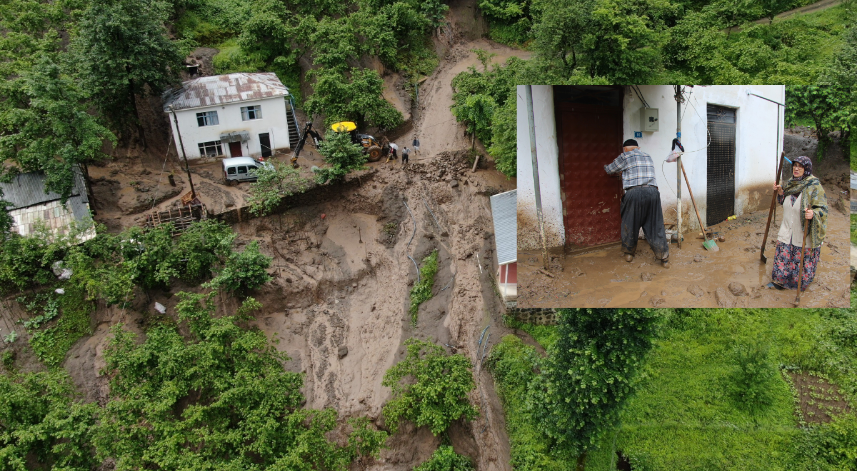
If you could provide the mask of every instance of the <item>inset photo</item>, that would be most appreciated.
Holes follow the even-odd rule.
[[[850,307],[849,162],[842,133],[817,123],[817,111],[832,103],[827,93],[778,85],[698,86],[670,85],[608,86],[568,86],[522,85],[517,87],[517,263],[517,303],[520,308],[578,307]]]

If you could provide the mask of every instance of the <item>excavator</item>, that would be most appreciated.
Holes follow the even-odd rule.
[[[355,122],[345,121],[332,124],[330,129],[334,132],[348,132],[353,143],[361,145],[363,152],[367,155],[369,162],[375,162],[379,160],[384,156],[389,154],[390,148],[388,140],[384,137],[379,141],[374,136],[356,132],[357,127]],[[319,133],[312,129],[312,122],[307,122],[303,134],[296,147],[291,160],[293,167],[298,168],[297,159],[308,137],[312,138],[314,146],[318,149],[320,142],[324,141]]]

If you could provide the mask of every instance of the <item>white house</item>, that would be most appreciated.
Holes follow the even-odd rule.
[[[703,224],[710,226],[737,215],[769,207],[783,140],[783,110],[779,104],[785,103],[785,86],[707,86],[681,87],[681,102],[677,104],[675,86],[531,86],[540,195],[548,246],[589,247],[620,241],[621,178],[607,175],[603,169],[622,152],[621,146],[624,139],[635,138],[643,151],[653,157],[666,224],[677,223],[677,187],[681,178],[681,224],[683,233],[699,228],[688,190],[676,163],[666,162],[677,133],[679,107],[681,115],[681,141],[685,150],[682,160]],[[519,251],[540,247],[528,113],[525,86],[519,86],[517,95],[518,189],[517,210]]]
[[[246,156],[257,157],[267,157],[277,150],[290,148],[297,132],[290,92],[273,73],[235,73],[226,75],[202,77],[184,82],[181,88],[168,90],[163,94],[164,112],[168,113],[177,150],[180,156],[184,153],[188,159],[223,156],[230,157]]]

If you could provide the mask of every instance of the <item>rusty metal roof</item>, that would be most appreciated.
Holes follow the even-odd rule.
[[[517,207],[516,190],[510,191],[491,196],[490,201],[494,225],[496,252],[498,260],[498,265],[501,265],[517,261]]]
[[[169,89],[162,95],[164,112],[169,112],[171,104],[174,110],[179,110],[213,106],[236,102],[249,101],[281,96],[289,96],[289,89],[284,86],[275,73],[266,72],[264,73],[236,73],[224,75],[202,77],[183,82],[181,89]]]

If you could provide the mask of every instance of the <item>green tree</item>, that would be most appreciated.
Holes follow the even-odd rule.
[[[251,291],[272,280],[267,271],[273,259],[260,253],[257,241],[253,241],[246,246],[243,252],[231,252],[217,276],[204,286],[216,288],[222,287],[240,296],[245,296]]]
[[[92,116],[87,113],[84,95],[73,79],[62,73],[60,67],[44,56],[23,76],[21,88],[23,106],[10,109],[0,117],[1,132],[0,137],[0,162],[8,162],[16,167],[6,166],[0,174],[22,170],[28,172],[43,172],[45,176],[45,190],[61,194],[63,204],[75,188],[75,174],[80,164],[96,162],[107,157],[101,150],[104,140],[115,142],[114,136]]]
[[[362,169],[366,162],[366,157],[360,145],[351,142],[350,135],[346,132],[328,132],[326,138],[320,145],[319,152],[330,166],[318,170],[316,177],[316,181],[322,184],[328,181],[340,179],[352,171]]]
[[[188,282],[198,282],[211,276],[212,270],[215,266],[231,254],[233,242],[236,236],[231,227],[222,222],[208,219],[191,224],[175,241],[172,253],[172,263],[178,267],[179,277]]]
[[[183,59],[176,44],[168,38],[164,22],[171,9],[170,3],[160,0],[91,0],[80,22],[77,34],[72,44],[83,88],[92,96],[95,105],[112,124],[114,129],[123,135],[132,125],[145,148],[145,141],[139,119],[136,95],[159,94],[166,88],[175,83]]]
[[[786,118],[788,122],[793,122],[797,119],[802,118],[810,119],[814,123],[819,142],[817,155],[819,159],[824,158],[824,153],[831,141],[829,134],[833,131],[840,131],[846,147],[850,137],[850,132],[855,122],[855,110],[857,106],[851,101],[853,97],[853,91],[837,85],[805,86],[786,86]]]
[[[325,68],[312,70],[306,75],[315,79],[313,95],[306,100],[305,107],[307,113],[312,115],[325,114],[327,125],[344,120],[356,121],[360,127],[370,124],[387,129],[394,128],[402,123],[403,115],[382,97],[383,81],[376,71],[369,69],[359,69],[353,68],[348,72]]]
[[[577,454],[577,470],[583,471],[587,451],[597,443],[605,431],[617,424],[620,409],[633,392],[638,373],[646,354],[650,351],[660,317],[659,311],[648,309],[569,309],[558,312],[558,340],[550,350],[539,384],[534,385],[532,399],[536,420],[545,426],[545,431],[557,442],[557,449],[564,449]]]
[[[587,33],[592,24],[592,12],[597,0],[585,0],[577,2],[568,2],[560,0],[534,0],[532,7],[539,19],[533,26],[533,49],[546,63],[559,68],[560,73],[567,76],[572,74],[578,65],[578,55],[584,50],[583,43]]]
[[[401,420],[409,420],[419,427],[427,425],[435,436],[444,433],[453,421],[461,419],[472,420],[478,415],[477,409],[470,404],[466,395],[476,387],[472,376],[470,362],[461,354],[448,355],[442,347],[431,342],[414,339],[408,339],[405,343],[407,350],[406,358],[392,367],[385,375],[381,384],[392,389],[392,399],[384,406],[383,411],[386,423],[392,434],[396,433]],[[407,382],[401,382],[407,378]]]
[[[115,458],[118,470],[144,469],[345,470],[357,454],[376,454],[386,433],[369,429],[368,421],[353,421],[348,446],[339,446],[326,437],[337,424],[336,411],[301,409],[304,398],[300,391],[303,383],[301,374],[284,371],[282,364],[289,358],[277,351],[262,331],[248,327],[249,313],[261,306],[251,298],[246,300],[236,315],[214,317],[215,308],[212,294],[179,293],[180,301],[176,307],[179,319],[191,333],[188,338],[182,337],[176,326],[156,325],[148,331],[144,342],[138,343],[134,335],[118,326],[113,329],[114,337],[105,352],[106,372],[110,378],[110,395],[94,433],[99,459]]]
[[[413,469],[416,471],[472,471],[475,469],[471,461],[467,457],[457,454],[454,450],[452,446],[442,445],[435,451],[429,460]]]
[[[309,181],[300,175],[300,171],[282,162],[275,162],[272,167],[264,166],[256,171],[257,179],[250,187],[250,196],[248,201],[251,213],[258,216],[268,215],[280,204],[283,199],[296,193],[302,193],[308,187]]]
[[[98,466],[92,445],[92,427],[95,422],[96,403],[85,404],[76,399],[70,377],[63,369],[48,372],[28,373],[7,373],[0,376],[0,449],[0,469],[22,471],[33,469],[33,465],[48,469],[87,470]]]

